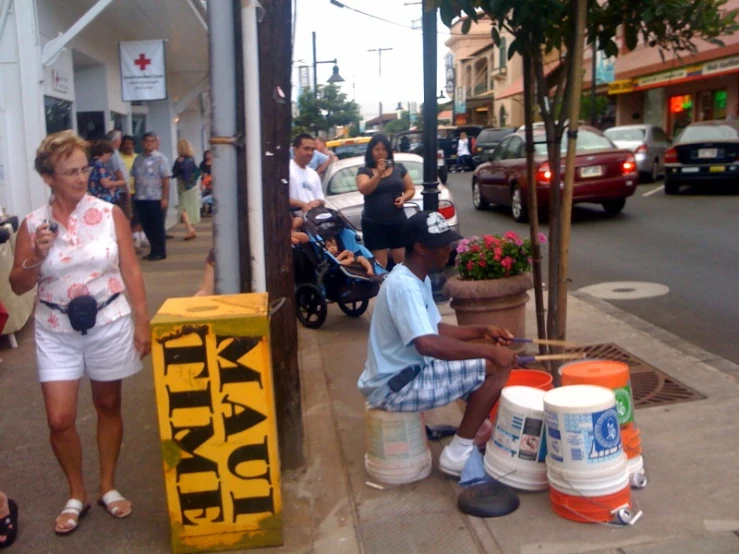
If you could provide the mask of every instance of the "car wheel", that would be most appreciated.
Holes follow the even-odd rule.
[[[529,218],[528,209],[526,205],[521,187],[516,184],[511,188],[511,208],[513,217],[516,222],[523,223],[527,223]]]
[[[472,194],[473,204],[476,209],[481,211],[486,209],[489,207],[489,203],[482,198],[481,189],[479,183],[476,178],[472,178]]]
[[[605,212],[610,215],[614,215],[620,213],[624,208],[626,203],[626,199],[620,199],[604,201],[602,205]]]
[[[653,162],[650,178],[650,182],[655,182],[659,180],[659,158],[656,158]]]
[[[445,185],[447,184],[448,176],[448,170],[446,166],[447,165],[440,167],[438,170],[438,176],[441,183]]]
[[[679,191],[679,185],[675,183],[671,182],[666,179],[665,180],[664,187],[664,191],[666,195],[677,195]]]

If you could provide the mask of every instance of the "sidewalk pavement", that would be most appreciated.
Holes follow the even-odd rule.
[[[370,313],[353,321],[332,305],[322,330],[300,330],[300,356],[307,463],[301,470],[283,473],[285,546],[243,552],[339,554],[471,553],[538,554],[725,554],[739,552],[739,461],[739,368],[603,302],[579,295],[569,297],[568,339],[584,344],[615,343],[707,397],[702,400],[636,410],[650,482],[647,488],[633,493],[645,516],[633,527],[615,528],[575,523],[560,518],[551,511],[547,493],[522,493],[520,510],[502,519],[482,519],[465,516],[455,508],[459,487],[435,468],[430,477],[418,483],[379,490],[368,487],[364,466],[364,402],[355,385],[364,361]],[[20,503],[20,537],[8,554],[100,552],[107,554],[169,553],[169,529],[150,364],[124,385],[124,418],[127,429],[118,470],[118,488],[134,502],[134,516],[120,522],[95,506],[70,537],[54,536],[53,521],[66,500],[66,486],[50,448],[43,404],[35,370],[32,325],[19,332],[19,349],[9,350],[6,341],[0,342],[0,464],[0,488]],[[153,315],[166,297],[190,296],[199,286],[206,252],[212,241],[209,222],[198,226],[198,239],[185,243],[179,229],[168,243],[169,260],[153,263],[143,262],[150,311]],[[86,456],[84,466],[91,500],[96,499],[97,475],[94,414],[87,385],[81,388],[77,423]],[[429,423],[457,424],[462,416],[457,403],[425,414]],[[534,336],[533,306],[529,306],[529,336]],[[431,443],[436,459],[444,443]],[[444,317],[454,322],[447,306]]]

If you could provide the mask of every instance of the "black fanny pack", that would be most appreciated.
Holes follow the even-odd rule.
[[[84,295],[76,297],[65,306],[41,300],[39,301],[49,307],[67,315],[74,330],[79,331],[82,335],[86,335],[88,330],[95,326],[97,313],[111,303],[120,296],[120,293],[115,293],[99,306],[95,299],[89,295]]]

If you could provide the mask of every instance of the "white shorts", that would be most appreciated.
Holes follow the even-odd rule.
[[[93,381],[114,381],[133,375],[142,369],[142,363],[139,355],[134,346],[134,328],[131,316],[124,316],[108,324],[93,327],[84,336],[80,333],[59,333],[50,331],[37,325],[35,331],[37,362],[40,382],[72,380],[80,380],[85,374]]]

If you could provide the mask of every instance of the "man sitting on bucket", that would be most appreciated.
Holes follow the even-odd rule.
[[[440,407],[462,397],[468,403],[456,435],[440,456],[439,464],[442,471],[458,477],[474,448],[473,439],[498,399],[515,361],[515,354],[506,347],[512,337],[508,331],[488,326],[458,326],[444,323],[433,299],[429,273],[443,270],[449,259],[452,243],[462,239],[438,212],[420,212],[408,219],[403,228],[406,248],[405,262],[395,266],[384,282],[377,297],[370,328],[367,360],[357,385],[372,408],[400,412],[420,412]],[[489,343],[472,342],[480,339],[488,339]]]

